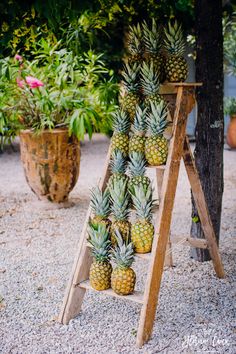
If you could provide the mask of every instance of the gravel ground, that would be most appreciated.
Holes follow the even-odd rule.
[[[71,209],[47,210],[42,209],[26,183],[19,158],[19,145],[15,144],[15,152],[8,148],[0,157],[0,290],[0,353],[42,354],[47,353],[165,353],[235,353],[235,343],[236,325],[233,305],[235,286],[235,260],[236,206],[236,151],[225,150],[225,189],[223,205],[221,240],[220,248],[227,277],[222,280],[216,279],[211,262],[200,264],[189,259],[189,247],[173,246],[175,267],[164,272],[159,304],[152,338],[140,351],[135,346],[135,338],[140,310],[140,305],[87,292],[81,314],[66,327],[56,322],[74,257],[76,247],[89,201],[89,189],[97,182],[102,170],[109,140],[97,134],[92,143],[85,141],[82,146],[81,174],[78,182],[71,195],[71,200],[76,203]],[[182,165],[180,176],[172,226],[173,233],[186,235],[189,231],[190,223],[190,195],[186,175]],[[140,261],[133,267],[139,271],[137,287],[142,289],[146,270]]]

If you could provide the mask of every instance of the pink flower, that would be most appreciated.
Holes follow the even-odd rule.
[[[19,76],[18,78],[17,76],[16,80],[18,87],[23,88],[25,83],[23,79],[22,81]]]
[[[28,84],[31,89],[41,87],[39,86],[44,86],[44,83],[39,80],[38,79],[31,76],[26,76],[26,80],[25,78],[27,84]]]
[[[15,60],[20,61],[18,62],[22,62],[23,61],[23,57],[21,55],[17,54],[15,56]]]

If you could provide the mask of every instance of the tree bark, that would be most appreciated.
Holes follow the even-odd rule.
[[[218,243],[219,241],[223,188],[223,157],[224,135],[223,96],[223,46],[222,23],[222,0],[195,0],[195,14],[196,48],[197,53],[196,62],[196,82],[203,82],[203,86],[197,90],[198,113],[198,117],[195,134],[196,138],[196,145],[194,153],[197,167],[211,217]],[[204,237],[196,208],[193,200],[191,235],[193,237],[200,238]],[[198,261],[205,261],[210,259],[209,251],[201,249],[191,249],[191,256]]]

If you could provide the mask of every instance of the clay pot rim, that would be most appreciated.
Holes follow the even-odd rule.
[[[45,129],[37,133],[32,129],[24,129],[20,131],[20,134],[34,134],[38,135],[47,133],[54,134],[63,133],[68,132],[68,128],[55,128],[51,129]]]
[[[230,115],[230,119],[235,119],[236,117],[236,113]]]

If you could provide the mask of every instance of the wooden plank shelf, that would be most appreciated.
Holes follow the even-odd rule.
[[[167,165],[163,165],[155,166],[147,165],[146,168],[151,169],[161,170],[165,170],[166,166]]]
[[[79,287],[87,290],[91,290],[96,292],[99,293],[114,297],[124,300],[128,300],[133,302],[143,304],[143,292],[135,290],[133,293],[133,294],[128,295],[124,295],[124,296],[116,294],[112,289],[102,290],[104,291],[98,291],[91,287],[89,280],[87,280],[80,283],[75,285],[75,286],[79,286]]]

